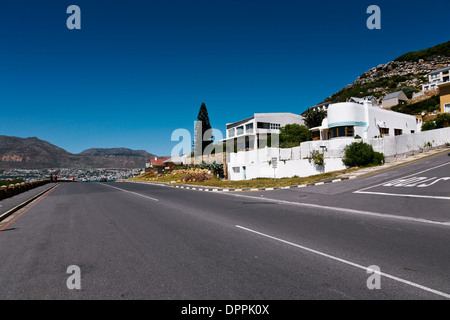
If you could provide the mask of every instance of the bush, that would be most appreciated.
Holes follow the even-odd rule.
[[[348,167],[361,167],[376,164],[382,164],[384,161],[384,155],[373,150],[372,146],[366,143],[362,142],[355,142],[345,147],[344,151],[345,153],[343,160],[344,165]]]
[[[374,151],[374,156],[371,164],[376,165],[381,165],[385,163],[385,158],[383,153],[375,152]]]
[[[437,128],[435,121],[431,120],[429,121],[427,121],[422,124],[422,128],[421,129],[422,131],[426,131],[433,130]]]

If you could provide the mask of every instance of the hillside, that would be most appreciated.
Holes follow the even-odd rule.
[[[445,67],[450,65],[450,41],[430,48],[405,54],[385,64],[382,64],[367,71],[360,76],[351,84],[324,100],[323,102],[343,102],[352,97],[362,97],[372,95],[381,100],[387,94],[402,89],[411,97],[413,93],[421,91],[421,85],[428,82],[427,74],[434,70]]]
[[[0,169],[11,169],[15,168],[28,169],[57,168],[97,168],[118,169],[122,168],[127,169],[144,168],[146,161],[150,158],[146,155],[153,155],[144,151],[135,151],[128,149],[118,154],[114,154],[118,150],[109,152],[108,149],[98,149],[105,151],[100,152],[86,151],[82,154],[73,154],[48,142],[35,137],[31,138],[20,138],[0,135]],[[126,153],[131,154],[127,156]],[[104,155],[110,153],[110,155]]]

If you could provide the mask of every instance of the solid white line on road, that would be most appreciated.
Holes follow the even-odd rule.
[[[312,249],[299,245],[285,240],[244,227],[236,225],[237,228],[274,240],[309,252],[324,257],[358,268],[367,272],[368,268],[356,263],[340,258],[331,255]],[[445,293],[410,281],[382,272],[379,272],[379,275],[383,276],[390,279],[425,291],[450,299],[450,294]]]
[[[108,187],[112,188],[125,192],[140,196],[146,198],[147,198],[154,201],[159,201],[158,199],[144,195],[138,193],[123,189],[106,184],[102,184],[105,186],[109,186]]]
[[[450,227],[450,222],[441,222],[437,221],[411,217],[394,215],[389,214],[366,211],[336,207],[325,206],[307,203],[295,202],[264,197],[264,198],[257,197],[245,195],[237,194],[223,193],[226,195],[231,195],[229,196],[248,198],[256,200],[265,201],[276,202],[280,204],[292,205],[297,206],[308,208],[319,209],[344,213],[349,214],[353,214],[369,216],[392,219],[410,222],[414,222],[430,224],[443,226]]]
[[[395,194],[379,192],[363,191],[357,191],[353,193],[361,194],[365,194],[382,195],[387,196],[406,197],[425,198],[443,200],[450,200],[450,197],[438,196],[419,195],[411,194]]]

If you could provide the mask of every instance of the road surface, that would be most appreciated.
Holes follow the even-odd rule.
[[[376,299],[450,299],[450,210],[450,178],[450,158],[446,153],[434,157],[353,180],[327,185],[285,190],[233,193],[214,193],[135,183],[73,183],[61,184],[44,197],[0,223],[0,299],[153,299],[225,300]],[[80,289],[68,289],[69,266],[78,266],[81,275]]]

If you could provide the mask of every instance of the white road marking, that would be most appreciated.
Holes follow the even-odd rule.
[[[123,189],[106,184],[102,184],[105,186],[119,190],[125,192],[140,196],[146,198],[147,198],[154,201],[159,201],[158,199],[144,195],[138,193]]]
[[[443,164],[442,164],[422,171],[411,174],[401,178],[395,180],[402,180],[430,171],[443,166],[448,165],[450,164],[450,162],[448,162]],[[355,193],[359,193],[362,191],[363,191],[387,184],[384,182],[373,186],[367,187],[360,190],[353,192]]]
[[[363,194],[380,195],[386,196],[403,197],[425,198],[441,200],[450,200],[450,197],[438,196],[419,195],[411,194],[395,194],[379,192],[363,191],[358,191],[353,193]]]
[[[236,225],[237,228],[274,240],[309,252],[324,257],[358,268],[363,270],[367,272],[368,268],[356,263],[325,253],[312,249],[290,242],[282,239],[247,228],[242,226]],[[422,285],[382,272],[379,272],[380,275],[390,279],[425,291],[441,296],[445,298],[450,299],[450,294],[445,293]]]
[[[371,216],[381,218],[393,219],[398,220],[410,222],[423,223],[443,226],[450,227],[450,222],[442,222],[418,218],[403,216],[381,213],[352,209],[326,206],[314,204],[288,201],[264,197],[262,198],[245,195],[228,193],[224,193],[224,195],[247,198],[264,201],[276,202],[280,204],[292,205],[307,208],[320,209],[339,212],[347,214],[355,214],[360,215]]]
[[[382,192],[366,191],[380,186],[395,186],[396,183],[399,186],[403,186],[416,180],[415,178],[410,178],[421,174],[450,164],[450,162],[448,162],[419,172],[417,172],[401,178],[399,178],[389,182],[385,182],[372,186],[353,192],[357,194],[367,194],[378,195],[389,196],[402,197],[425,198],[441,200],[450,200],[450,197],[440,196],[423,195],[409,194],[401,194]]]

